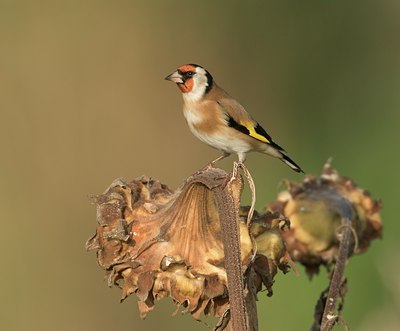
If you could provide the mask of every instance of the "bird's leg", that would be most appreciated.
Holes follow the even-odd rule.
[[[212,166],[217,162],[229,156],[231,154],[227,152],[224,152],[223,154],[214,160],[210,162],[211,167]]]
[[[224,152],[222,155],[217,158],[206,165],[202,170],[206,171],[207,170],[212,169],[210,168],[214,168],[215,163],[229,156],[230,154],[231,153]]]
[[[246,171],[244,170],[245,168],[247,172],[247,168],[244,166],[244,162],[246,158],[246,153],[237,153],[238,157],[238,162],[234,162],[234,164],[232,174],[232,180],[236,178],[238,173],[239,168],[243,169],[244,173]]]
[[[244,166],[245,159],[246,161],[246,155],[247,157],[246,153],[242,152],[239,152],[238,154],[237,152],[239,164],[242,169],[243,169],[247,168]]]

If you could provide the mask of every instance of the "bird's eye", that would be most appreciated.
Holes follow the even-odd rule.
[[[189,71],[185,73],[185,76],[190,77],[188,78],[193,77],[194,73],[195,72]]]

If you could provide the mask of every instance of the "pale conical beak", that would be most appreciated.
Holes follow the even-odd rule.
[[[179,71],[176,71],[174,72],[166,77],[165,76],[165,80],[167,80],[177,83],[183,83],[183,81],[182,76],[177,72]]]

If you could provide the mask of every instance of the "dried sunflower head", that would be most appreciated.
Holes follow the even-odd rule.
[[[98,226],[95,235],[87,241],[88,250],[96,250],[99,265],[106,270],[110,286],[115,284],[123,290],[122,300],[134,292],[139,298],[139,308],[142,319],[153,309],[156,301],[170,296],[178,307],[182,306],[198,320],[202,313],[220,316],[225,312],[229,304],[222,237],[224,231],[221,227],[214,188],[219,185],[226,185],[228,176],[222,169],[212,169],[203,173],[199,173],[189,178],[180,189],[175,192],[158,181],[143,177],[128,183],[120,179],[113,182],[111,186],[101,195],[94,197],[97,208],[97,218]],[[248,227],[246,223],[247,209],[236,207],[239,211],[238,225],[240,233],[242,269],[244,274],[248,268],[255,268],[257,289],[260,290],[263,282],[270,293],[274,277],[278,268],[287,271],[286,249],[281,236],[281,229],[277,214],[255,215],[256,220]],[[242,187],[241,183],[232,186],[232,196],[239,202]],[[258,246],[257,254],[254,246]]]
[[[287,248],[293,259],[305,265],[310,276],[319,269],[319,265],[328,265],[336,259],[338,247],[337,231],[346,219],[352,227],[355,238],[355,253],[365,252],[372,240],[380,236],[382,228],[380,215],[381,201],[372,199],[367,191],[358,187],[353,181],[348,178],[339,176],[336,170],[328,162],[324,166],[322,175],[318,177],[308,175],[302,183],[287,182],[288,189],[279,193],[277,200],[267,206],[270,210],[279,212],[290,219],[291,229],[284,236]]]

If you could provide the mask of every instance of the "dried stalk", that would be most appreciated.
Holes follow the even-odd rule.
[[[232,177],[225,187],[217,186],[214,190],[220,217],[221,227],[225,230],[221,233],[224,247],[225,263],[225,268],[227,273],[228,285],[228,290],[230,301],[230,313],[232,324],[234,330],[243,331],[247,330],[248,320],[245,303],[244,292],[244,285],[241,260],[240,238],[239,227],[239,202],[240,195],[234,194],[242,190],[236,190],[233,186],[242,186],[241,177]]]
[[[351,226],[351,222],[348,218],[343,221],[343,226],[339,228],[340,233],[338,235],[340,243],[339,246],[338,256],[332,276],[327,297],[325,308],[322,316],[321,327],[321,331],[328,331],[332,329],[334,325],[341,317],[335,312],[338,299],[344,300],[341,294],[341,290],[344,280],[344,271],[347,260],[354,246],[354,231]]]

